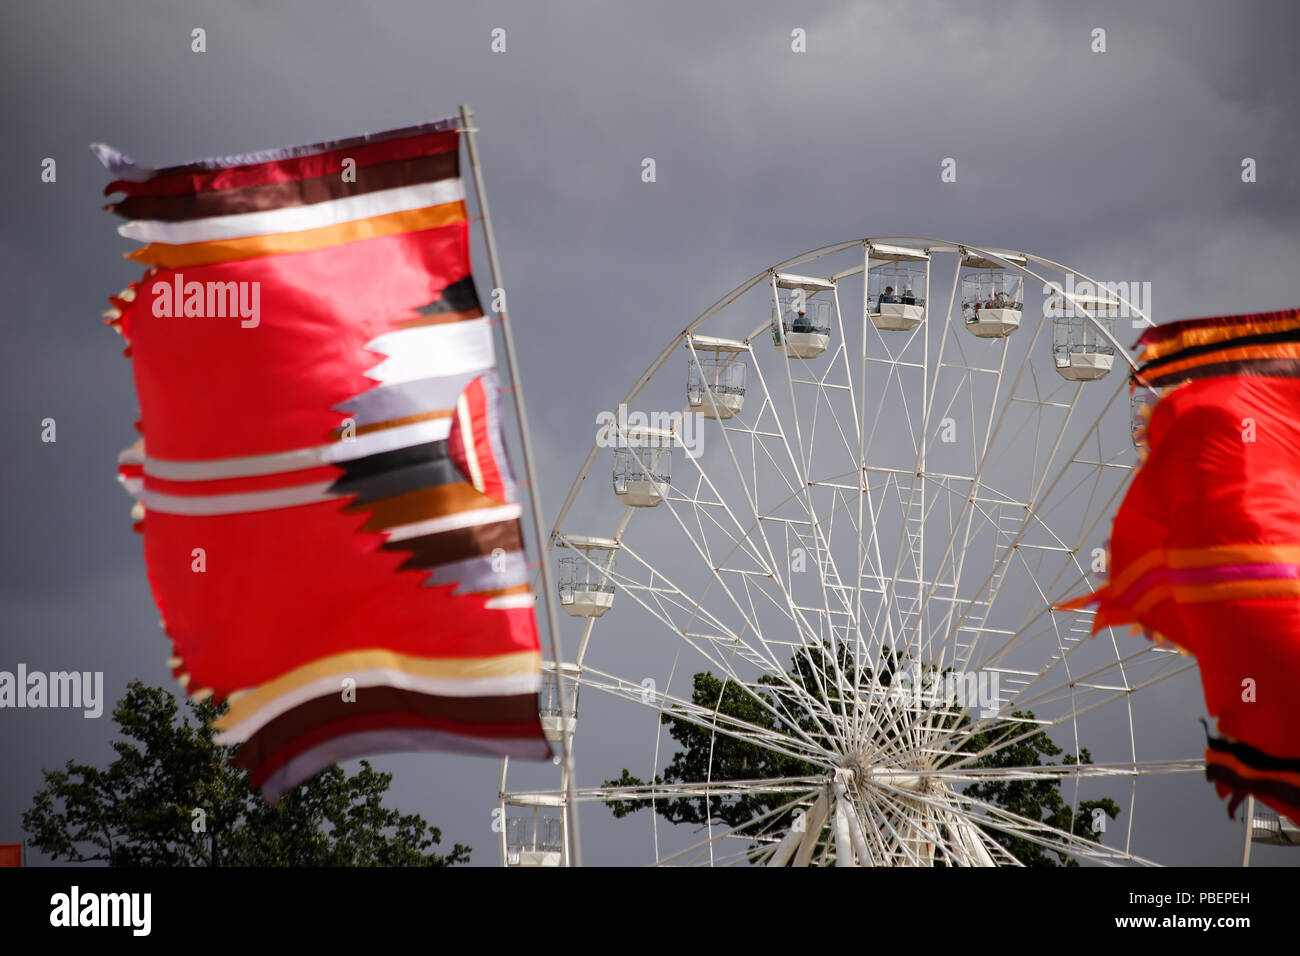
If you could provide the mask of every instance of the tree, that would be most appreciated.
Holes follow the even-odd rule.
[[[674,784],[821,775],[817,766],[731,737],[669,713],[660,716],[670,735],[680,746],[654,784]],[[753,691],[706,671],[694,674],[691,701],[699,707],[787,736],[805,736],[829,748],[830,740],[825,728],[807,711],[800,694],[774,675],[762,675]],[[1121,808],[1110,798],[1081,801],[1075,814],[1060,793],[1060,778],[1026,781],[994,781],[972,784],[962,794],[1097,843],[1101,837],[1093,825],[1098,810],[1114,820]],[[906,670],[911,655],[884,648],[877,671],[865,666],[858,672],[847,647],[841,644],[834,660],[817,646],[795,652],[787,677],[802,692],[824,698],[833,714],[843,715],[853,703],[853,695],[841,696],[841,686],[855,687],[866,700],[873,687],[890,688]],[[1044,766],[1042,757],[1056,757],[1064,752],[1042,730],[1022,738],[1033,713],[1025,711],[995,723],[968,738],[967,752],[979,752],[995,744],[1016,741],[969,763],[970,768]],[[721,797],[687,797],[655,800],[654,811],[672,823],[706,824],[711,819],[736,829],[789,802],[789,794],[751,794]],[[982,824],[980,828],[1026,866],[1078,865],[1066,855]],[[968,726],[970,717],[957,714],[952,702],[936,701],[928,705],[938,712],[930,724],[939,730]],[[617,819],[650,806],[647,799],[606,801]],[[943,686],[942,674],[931,664],[906,675],[926,687]],[[633,787],[645,785],[625,768],[618,779],[606,781],[604,786]],[[789,809],[774,818],[774,830],[790,826],[795,810]],[[897,731],[888,725],[880,733],[887,742]],[[1080,749],[1080,763],[1092,763],[1088,750]],[[1062,764],[1075,764],[1074,756],[1065,756]]]
[[[133,681],[112,714],[124,738],[113,743],[117,757],[105,769],[69,760],[63,770],[44,771],[45,787],[36,793],[22,823],[36,847],[54,859],[75,862],[102,861],[114,866],[448,866],[469,861],[470,848],[457,843],[445,856],[432,852],[443,836],[418,815],[405,815],[382,805],[392,774],[376,772],[367,761],[350,777],[334,765],[269,805],[249,787],[246,772],[228,765],[235,749],[214,744],[211,723],[226,707],[188,701],[189,716],[181,714],[172,692]]]

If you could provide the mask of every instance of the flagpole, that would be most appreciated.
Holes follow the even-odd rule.
[[[574,766],[570,744],[571,713],[563,681],[558,617],[554,602],[554,591],[547,547],[549,537],[543,521],[539,486],[536,475],[525,411],[523,393],[508,315],[508,303],[503,301],[499,313],[503,340],[520,434],[535,534],[538,540],[543,597],[547,613],[551,650],[555,665],[555,677],[561,712],[563,768],[566,780],[566,813],[571,846],[570,865],[581,866],[581,855],[575,796]],[[467,149],[482,221],[492,281],[494,289],[503,289],[501,273],[476,145],[471,111],[467,105],[460,106],[461,128],[466,137]]]
[[[1253,795],[1247,797],[1245,815],[1245,827],[1243,857],[1242,867],[1250,867],[1251,846],[1253,833],[1254,799]]]

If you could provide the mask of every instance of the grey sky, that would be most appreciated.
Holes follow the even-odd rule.
[[[0,116],[10,164],[0,234],[6,307],[5,525],[0,580],[0,668],[103,670],[110,703],[133,676],[166,684],[168,654],[128,516],[130,501],[114,482],[115,454],[134,438],[135,400],[119,337],[99,324],[106,297],[139,275],[100,194],[108,178],[86,144],[104,139],[149,166],[349,135],[451,115],[462,101],[474,107],[549,513],[554,512],[591,441],[595,418],[702,308],[746,277],[803,250],[863,235],[917,234],[1032,251],[1100,276],[1152,282],[1155,320],[1297,306],[1300,194],[1295,7],[1286,3],[808,3],[591,3],[367,4],[159,2],[9,4],[0,49]],[[111,719],[84,720],[78,712],[0,711],[0,841],[20,839],[19,819],[47,766],[109,756]],[[422,755],[377,760],[396,772],[396,800],[475,848],[475,863],[496,862],[489,824],[499,773],[495,761]],[[1234,864],[1241,836],[1204,780],[1183,776],[1152,790],[1166,814],[1153,828],[1151,854],[1164,862]],[[601,809],[583,810],[588,861],[609,864],[642,857],[645,835],[615,828]],[[618,727],[579,750],[583,782],[618,773]],[[1174,735],[1198,753],[1200,692],[1194,680],[1179,685],[1185,720]],[[1258,160],[1258,183],[1241,183],[1242,157]],[[808,53],[790,53],[792,28],[807,29]],[[208,53],[190,52],[191,28],[206,28]],[[58,183],[39,181],[44,156],[58,160]],[[939,182],[942,158],[958,160],[957,183]],[[1107,53],[1089,52],[1092,28],[1107,29]],[[40,442],[40,421],[57,419],[58,443]],[[507,30],[507,53],[489,52],[492,28]],[[641,183],[642,158],[656,159],[658,182]],[[1257,863],[1300,862],[1262,848]],[[475,247],[480,289],[487,265]]]

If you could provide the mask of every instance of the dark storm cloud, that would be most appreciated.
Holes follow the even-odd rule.
[[[862,234],[914,234],[1031,250],[1107,279],[1152,281],[1157,318],[1295,306],[1299,197],[1294,8],[1286,4],[1090,4],[973,3],[477,4],[244,4],[84,3],[10,5],[0,61],[8,166],[0,237],[6,305],[5,546],[0,562],[4,666],[104,668],[111,698],[136,674],[161,683],[167,654],[114,471],[115,454],[132,440],[136,406],[119,338],[97,323],[107,297],[137,276],[112,216],[99,212],[106,175],[85,145],[104,139],[149,165],[353,134],[448,115],[462,101],[475,108],[549,512],[555,511],[594,434],[595,413],[611,406],[674,333],[723,292],[783,257]],[[448,757],[393,758],[401,806],[420,811],[491,863],[496,764]],[[0,840],[18,838],[18,816],[39,784],[39,768],[104,754],[109,721],[0,715],[0,743],[10,776],[0,800]],[[1203,781],[1170,777],[1143,806],[1160,860],[1233,863],[1240,835]],[[613,863],[633,853],[593,807],[588,858]],[[617,770],[617,734],[584,745],[586,783]],[[1157,706],[1164,715],[1201,707],[1194,678]],[[1163,737],[1180,757],[1200,752],[1191,719]],[[489,53],[489,30],[507,29],[508,53]],[[57,158],[58,183],[39,182],[39,162]],[[58,420],[58,443],[39,442],[42,418]],[[206,28],[208,53],[190,53],[191,28]],[[792,28],[808,30],[808,53],[790,53]],[[1108,53],[1088,51],[1093,27],[1106,28]],[[1259,182],[1241,183],[1240,161],[1257,159]],[[956,158],[958,182],[940,183],[939,163]],[[656,159],[658,182],[640,182],[643,158]]]

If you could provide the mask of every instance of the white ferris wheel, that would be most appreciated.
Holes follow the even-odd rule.
[[[641,862],[675,865],[1017,865],[1031,851],[1065,862],[1146,863],[1132,848],[1139,803],[1139,780],[1149,774],[1200,773],[1201,761],[1156,759],[1141,746],[1144,693],[1195,665],[1174,651],[1106,629],[1091,639],[1092,611],[1054,611],[1054,604],[1091,589],[1127,479],[1138,461],[1127,352],[1115,336],[1150,321],[1119,289],[1038,256],[929,239],[892,237],[841,242],[791,258],[742,282],[672,338],[607,414],[555,521],[547,556],[557,566],[569,661],[549,668],[542,717],[549,737],[576,745],[618,731],[618,766],[585,760],[579,780],[502,763],[500,857],[507,866],[567,863],[566,803],[576,798],[587,819],[619,807],[626,843],[645,846]],[[1053,814],[1030,811],[1046,790],[1060,797]],[[1032,746],[1045,736],[1060,750],[1054,758]],[[1096,810],[1104,797],[1119,813]]]

